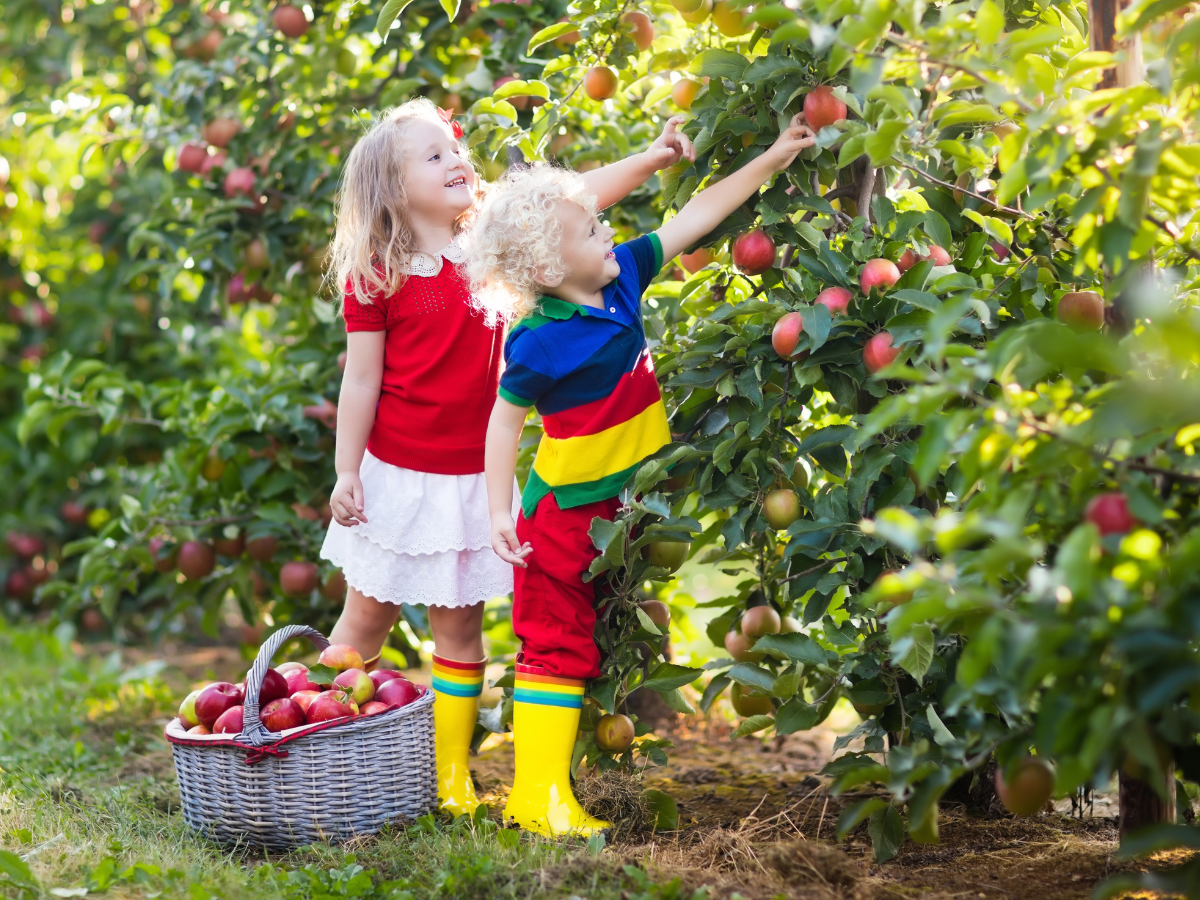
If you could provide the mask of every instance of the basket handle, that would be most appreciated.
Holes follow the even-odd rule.
[[[259,696],[263,680],[275,654],[283,645],[295,637],[305,637],[320,651],[330,646],[327,638],[317,630],[303,625],[288,625],[271,634],[262,645],[246,678],[246,693],[243,706],[243,730],[235,740],[258,747],[272,741],[274,733],[269,731],[260,719]]]

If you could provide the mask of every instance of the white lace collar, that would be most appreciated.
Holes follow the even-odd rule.
[[[466,257],[466,253],[456,237],[452,242],[442,249],[438,256],[419,251],[414,252],[407,264],[400,267],[400,271],[405,275],[422,277],[436,277],[442,269],[442,257],[454,264],[458,264],[464,261]]]

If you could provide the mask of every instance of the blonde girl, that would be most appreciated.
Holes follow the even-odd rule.
[[[403,603],[426,606],[435,647],[433,674],[438,787],[441,806],[456,815],[472,813],[478,805],[467,764],[486,662],[481,629],[485,600],[512,592],[513,570],[491,550],[489,510],[483,472],[485,436],[501,369],[503,331],[474,308],[459,265],[466,258],[458,238],[482,196],[481,183],[461,143],[462,131],[449,115],[426,100],[414,100],[382,114],[350,152],[343,172],[329,274],[342,291],[348,353],[338,409],[335,486],[330,499],[333,517],[321,555],[342,569],[349,584],[345,606],[330,640],[354,646],[373,666]],[[672,119],[648,150],[584,176],[602,207],[616,202],[658,170],[695,153]]]

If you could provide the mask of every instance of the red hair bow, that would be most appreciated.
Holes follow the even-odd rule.
[[[439,108],[438,111],[439,116],[443,122],[450,126],[453,134],[456,139],[462,139],[464,135],[461,125],[453,120],[453,111]]]

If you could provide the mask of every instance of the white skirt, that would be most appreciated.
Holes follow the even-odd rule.
[[[386,464],[367,451],[360,468],[367,522],[349,527],[330,522],[320,555],[342,569],[348,584],[377,601],[463,608],[513,592],[513,569],[491,550],[489,514],[484,474],[455,476],[420,472]],[[520,505],[514,478],[514,520]]]

